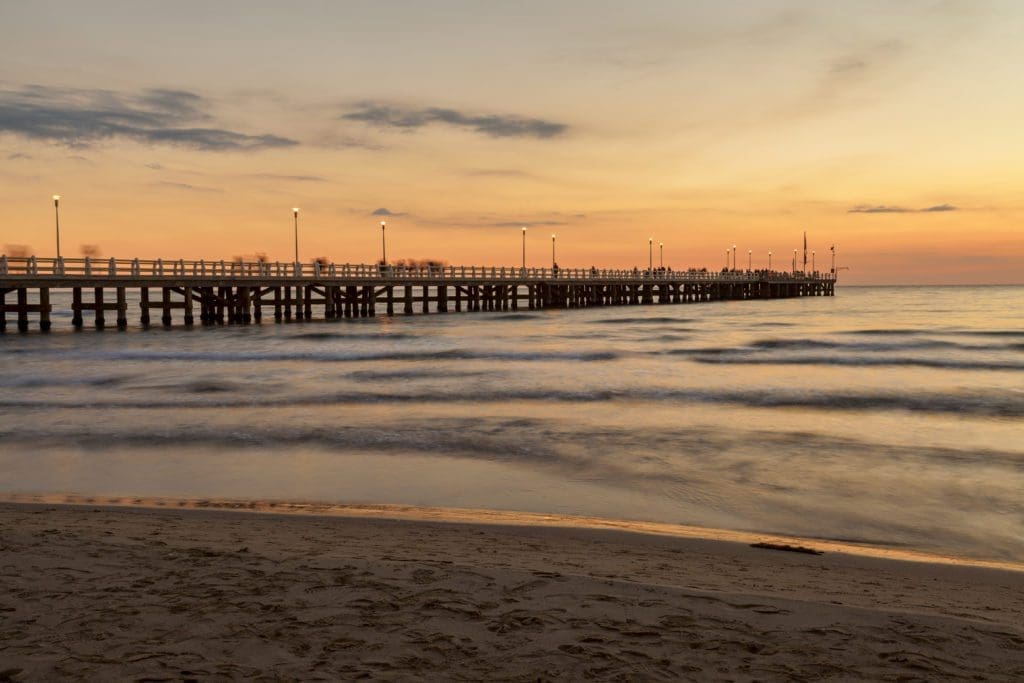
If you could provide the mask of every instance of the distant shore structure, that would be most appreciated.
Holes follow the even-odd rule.
[[[607,306],[672,304],[835,295],[836,273],[724,269],[718,272],[693,269],[680,271],[662,267],[639,270],[533,268],[430,265],[419,267],[379,264],[287,263],[275,262],[36,258],[0,256],[0,332],[6,329],[9,314],[15,317],[18,331],[28,332],[33,313],[42,332],[51,330],[51,291],[71,291],[72,327],[82,329],[88,311],[97,330],[107,326],[106,312],[113,312],[117,329],[128,328],[128,290],[137,290],[141,325],[148,328],[154,308],[159,314],[159,322],[166,327],[174,325],[173,311],[182,311],[180,320],[185,326],[260,323],[267,311],[276,322],[372,317],[380,313],[391,316],[399,309],[403,314],[494,311]]]

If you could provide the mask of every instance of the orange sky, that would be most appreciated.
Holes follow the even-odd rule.
[[[292,258],[291,207],[300,206],[300,257],[367,263],[379,257],[381,217],[388,221],[389,257],[438,258],[457,264],[518,265],[522,225],[528,226],[528,264],[550,265],[550,235],[556,232],[560,266],[628,267],[646,264],[648,237],[665,244],[665,265],[722,267],[726,248],[736,244],[741,267],[752,250],[752,264],[787,267],[805,229],[820,266],[828,267],[828,246],[836,243],[844,281],[855,283],[1024,283],[1022,90],[1017,69],[1024,61],[1024,8],[1017,3],[936,1],[899,3],[717,2],[563,3],[300,3],[288,9],[271,3],[178,3],[163,5],[0,3],[0,250],[54,254],[52,193],[61,193],[62,252],[78,256],[82,245],[97,245],[104,256],[220,259],[265,252],[272,260]]]

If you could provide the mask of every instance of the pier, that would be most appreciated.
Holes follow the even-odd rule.
[[[832,273],[724,270],[720,272],[663,269],[643,270],[571,269],[453,266],[408,267],[358,264],[113,259],[53,259],[0,256],[0,332],[13,320],[20,332],[28,332],[33,317],[42,331],[50,331],[54,306],[50,295],[56,291],[70,292],[71,322],[76,330],[90,323],[99,330],[111,323],[119,330],[129,327],[129,292],[141,326],[211,325],[320,320],[434,313],[534,310],[538,309],[667,304],[834,295],[835,277]]]

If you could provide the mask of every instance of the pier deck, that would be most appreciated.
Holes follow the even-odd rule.
[[[78,330],[85,325],[85,312],[91,312],[95,328],[107,326],[107,312],[113,313],[117,329],[128,328],[128,292],[136,293],[140,324],[149,327],[154,308],[163,327],[174,325],[174,311],[178,311],[182,325],[262,322],[266,311],[276,322],[319,319],[324,320],[401,314],[487,311],[625,305],[667,304],[834,295],[835,274],[767,271],[629,270],[438,266],[419,268],[373,265],[255,262],[12,258],[0,255],[0,331],[4,330],[11,315],[22,333],[30,329],[30,314],[34,314],[40,330],[51,330],[51,291],[71,292],[72,325]]]

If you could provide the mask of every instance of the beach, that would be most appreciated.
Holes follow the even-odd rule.
[[[910,562],[807,541],[821,555],[753,547],[734,536],[722,541],[714,533],[678,535],[572,525],[568,517],[545,524],[512,524],[464,515],[383,507],[323,514],[243,504],[214,506],[185,501],[101,500],[64,504],[0,502],[2,680],[351,680],[545,680],[566,679],[673,680],[938,680],[953,679],[1022,680],[1024,672],[1024,571],[945,560]]]

